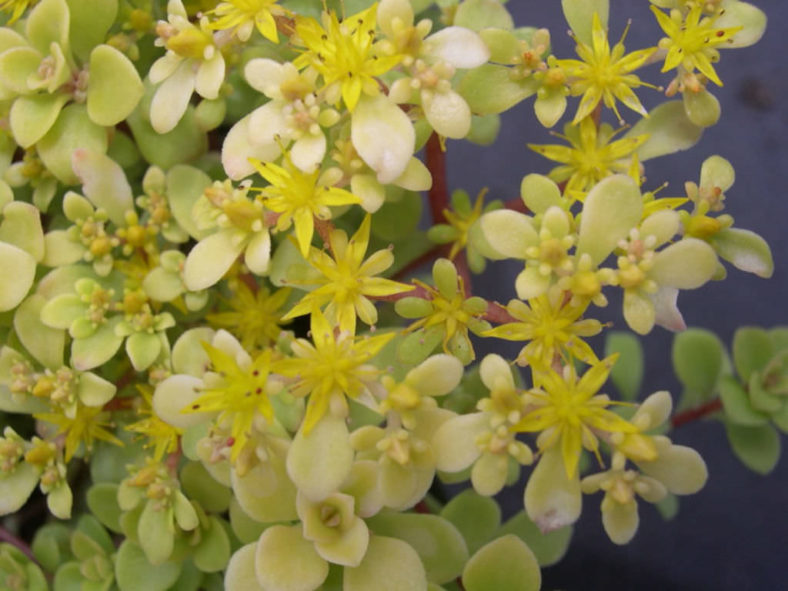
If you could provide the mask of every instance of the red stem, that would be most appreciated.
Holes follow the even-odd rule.
[[[509,314],[505,307],[496,302],[488,302],[488,307],[484,317],[484,319],[490,322],[498,324],[504,324],[518,322],[518,320]]]
[[[32,561],[37,564],[39,564],[32,552],[28,544],[1,526],[0,527],[0,541],[6,542],[14,546]]]
[[[671,424],[673,428],[676,428],[704,417],[719,411],[723,408],[721,399],[717,398],[702,405],[682,412],[675,415],[671,418]]]
[[[509,209],[523,213],[529,213],[529,211],[520,197],[514,197],[516,198],[509,199],[504,202],[504,208]]]
[[[425,149],[426,165],[432,176],[432,186],[428,193],[433,223],[437,224],[445,222],[444,209],[449,209],[449,194],[447,186],[446,163],[446,155],[442,148],[439,136],[434,132],[428,140]]]

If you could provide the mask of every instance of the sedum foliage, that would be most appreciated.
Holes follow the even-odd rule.
[[[625,544],[637,533],[639,500],[664,506],[705,486],[708,471],[698,452],[671,441],[669,430],[684,421],[665,390],[638,400],[644,366],[639,341],[630,333],[610,333],[604,355],[587,340],[608,328],[595,317],[613,289],[623,291],[623,318],[634,333],[687,328],[677,305],[678,293],[726,277],[724,264],[767,278],[774,270],[769,246],[723,211],[736,176],[729,161],[711,154],[680,195],[661,195],[644,175],[649,160],[690,148],[721,114],[710,87],[723,84],[716,66],[724,50],[755,44],[766,26],[761,10],[738,0],[650,0],[661,34],[647,45],[608,30],[608,0],[564,0],[560,3],[576,44],[576,56],[554,56],[548,30],[516,25],[502,0],[406,0],[3,0],[0,8],[0,283],[0,514],[7,515],[0,547],[0,587],[16,590],[420,590],[532,590],[540,588],[540,568],[561,560],[586,495],[600,492],[604,529],[614,543]],[[788,338],[784,329],[743,328],[735,335],[730,358],[714,335],[691,329],[676,337],[673,364],[684,387],[682,409],[720,411],[735,455],[758,473],[772,470],[788,420]],[[558,165],[547,175],[526,174],[514,201],[446,193],[441,158],[453,139],[492,144],[503,112],[532,97],[535,116],[546,129],[565,121],[557,143],[529,147]],[[472,274],[503,258],[522,264],[504,305],[473,295]],[[28,545],[10,533],[30,496],[46,499],[48,517]],[[494,496],[524,474],[523,510],[504,522]],[[508,339],[522,346],[515,358],[475,355],[477,339]],[[469,479],[471,487],[444,505],[429,491]],[[663,91],[669,100],[648,111],[637,95]],[[421,192],[428,192],[433,226],[421,231]],[[426,260],[433,261],[430,276],[413,273]],[[622,400],[604,393],[610,378]]]

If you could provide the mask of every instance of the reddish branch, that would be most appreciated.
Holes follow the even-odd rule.
[[[0,541],[8,543],[15,547],[36,564],[39,564],[32,552],[28,544],[1,526],[0,527]]]
[[[707,403],[695,408],[690,409],[674,415],[671,419],[671,424],[674,429],[683,425],[700,419],[716,412],[722,410],[722,403],[721,399],[717,398]]]
[[[432,176],[432,186],[428,193],[431,213],[434,224],[444,223],[446,220],[444,214],[444,210],[449,208],[449,194],[447,185],[446,164],[446,156],[444,152],[438,135],[434,132],[428,140],[425,149],[426,165]]]

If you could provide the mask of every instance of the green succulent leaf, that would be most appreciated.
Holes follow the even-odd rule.
[[[221,520],[214,516],[209,517],[209,527],[201,529],[202,537],[200,542],[194,549],[193,560],[195,565],[200,571],[209,573],[221,571],[227,566],[231,553],[230,539]]]
[[[748,382],[754,372],[759,372],[764,369],[774,355],[774,347],[768,333],[763,329],[756,327],[741,327],[735,332],[732,345],[733,361],[737,372],[744,382]]]
[[[42,0],[31,12],[27,20],[25,30],[26,36],[30,43],[43,54],[47,55],[50,50],[50,44],[54,43],[64,48],[64,53],[68,47],[70,18],[68,6],[65,0]]]
[[[722,401],[725,414],[729,421],[738,425],[754,427],[764,425],[768,423],[768,417],[754,408],[745,390],[739,382],[731,376],[724,376],[720,382],[719,387],[720,397]]]
[[[72,49],[77,57],[84,62],[88,61],[91,49],[104,42],[108,32],[114,22],[118,12],[118,0],[66,0],[69,8],[70,18],[70,41]],[[91,62],[91,84],[93,83],[94,71]]]
[[[43,526],[36,532],[31,545],[31,549],[36,560],[46,571],[53,572],[61,564],[65,562],[71,555],[69,544],[69,538],[71,533],[68,527],[60,523],[50,523]]]
[[[497,502],[491,498],[480,495],[472,489],[467,489],[450,500],[440,512],[440,516],[451,522],[462,534],[466,542],[469,553],[473,553],[490,540],[500,524],[501,512]]]
[[[617,352],[619,357],[610,374],[611,379],[625,400],[632,401],[636,399],[641,387],[644,373],[644,354],[640,339],[633,334],[619,331],[608,332],[605,344],[605,358]]]
[[[455,14],[453,25],[467,28],[477,32],[487,28],[495,28],[507,30],[512,30],[514,27],[514,21],[508,11],[499,0],[466,0],[460,3]]]
[[[420,556],[409,544],[399,539],[377,535],[370,538],[369,544],[366,555],[358,567],[346,567],[344,571],[343,591],[366,591],[370,589],[375,589],[381,591],[397,591],[405,589],[412,591],[427,591],[427,580]]]
[[[115,571],[116,583],[121,591],[166,591],[178,578],[182,568],[181,564],[173,562],[166,562],[155,566],[150,564],[146,558],[144,552],[138,544],[127,539],[121,545],[118,551],[115,562]]]
[[[46,299],[38,294],[33,294],[23,301],[17,309],[14,316],[14,328],[19,339],[29,353],[40,363],[49,369],[56,370],[62,366],[65,343],[65,331],[51,328],[41,322],[41,310],[46,303]]]
[[[720,231],[711,238],[712,245],[721,258],[725,259],[737,268],[743,271],[752,273],[763,278],[770,278],[774,270],[773,258],[770,247],[762,237],[752,231],[736,228],[729,228]]]
[[[719,379],[724,366],[724,351],[723,346],[718,337],[709,331],[702,329],[693,328],[676,335],[674,339],[672,351],[672,358],[674,370],[678,378],[685,388],[704,400],[712,395]]]
[[[541,584],[541,572],[534,554],[521,539],[514,535],[508,534],[490,542],[475,553],[468,562],[462,574],[463,587],[468,591],[486,591],[494,589],[505,589],[509,591],[539,591]]]
[[[697,143],[702,135],[703,129],[690,121],[685,111],[684,106],[681,101],[669,101],[650,110],[648,118],[643,118],[630,129],[623,137],[632,138],[642,135],[648,135],[648,139],[637,149],[638,158],[642,161],[670,154],[688,149]]]
[[[401,539],[406,542],[416,550],[426,570],[427,577],[430,581],[440,584],[453,580],[461,573],[468,556],[468,549],[462,534],[449,520],[435,515],[387,512],[376,515],[367,521],[374,534]]]
[[[113,483],[99,483],[93,485],[88,491],[86,497],[87,505],[91,512],[104,526],[117,533],[121,532],[120,518],[122,513],[117,500],[118,485]]]
[[[458,92],[465,98],[473,113],[477,115],[486,115],[499,114],[511,108],[523,100],[536,93],[539,84],[531,76],[522,81],[512,80],[509,67],[493,64],[485,64],[465,74],[459,84]]]
[[[265,591],[258,581],[255,569],[255,565],[256,543],[249,543],[236,551],[232,556],[227,567],[224,578],[224,587],[226,591]]]
[[[320,586],[328,574],[328,563],[318,555],[312,542],[305,539],[301,532],[302,528],[300,524],[295,526],[276,525],[265,530],[257,544],[255,556],[255,568],[258,582],[263,589],[286,589],[290,591],[312,591]]]
[[[592,33],[593,15],[597,14],[603,29],[607,29],[609,12],[609,0],[562,0],[561,4],[566,20],[580,43],[590,46],[593,44]]]
[[[87,92],[87,113],[94,123],[104,126],[113,126],[123,120],[134,110],[144,93],[144,88],[138,73],[129,59],[118,50],[104,43],[94,48],[90,54],[90,81]]]
[[[497,530],[496,537],[500,537],[507,534],[514,534],[526,543],[533,553],[541,567],[545,567],[555,564],[560,561],[568,549],[573,533],[573,526],[568,526],[545,533],[541,532],[535,523],[531,521],[525,511],[520,511]]]
[[[40,140],[52,129],[69,97],[64,93],[56,93],[54,94],[41,94],[19,97],[14,101],[10,111],[9,123],[15,140],[22,148],[28,148]]]
[[[25,462],[21,462],[11,471],[0,476],[0,515],[5,515],[18,511],[26,502],[38,483],[39,477],[39,470],[32,465]]]
[[[769,474],[774,468],[779,460],[781,449],[781,443],[779,435],[775,429],[770,425],[751,427],[736,425],[729,422],[726,426],[726,433],[733,452],[745,466],[757,473],[764,475]]]
[[[84,105],[73,103],[63,109],[55,123],[37,145],[38,152],[43,162],[52,174],[65,185],[76,185],[79,180],[72,167],[72,155],[75,150],[80,149],[91,152],[104,154],[107,150],[108,142],[106,130],[91,120]]]

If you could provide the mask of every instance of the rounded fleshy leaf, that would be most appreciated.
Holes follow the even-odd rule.
[[[672,358],[674,370],[681,383],[688,389],[703,396],[710,396],[714,390],[723,368],[724,358],[724,350],[720,339],[714,334],[704,329],[692,328],[677,335],[674,339],[672,351]]]
[[[181,564],[169,561],[159,565],[151,565],[146,558],[140,546],[136,543],[127,539],[121,545],[118,551],[115,562],[115,579],[120,591],[164,591],[170,588],[178,578],[181,570]],[[144,572],[144,576],[139,575]]]
[[[669,246],[655,255],[649,276],[660,285],[682,289],[694,289],[700,287],[712,278],[717,269],[718,261],[713,249],[704,241],[693,238],[685,238]]]
[[[150,367],[157,359],[161,351],[161,341],[159,335],[155,333],[138,332],[129,336],[126,341],[126,352],[133,366],[136,371],[144,371]]]
[[[116,385],[90,372],[86,372],[81,374],[79,378],[78,393],[79,399],[87,406],[98,407],[102,406],[111,400],[117,390]]]
[[[781,453],[781,444],[780,437],[775,428],[770,425],[751,427],[737,425],[726,423],[726,433],[734,453],[748,468],[761,475],[769,474],[776,466]]]
[[[274,160],[280,155],[281,151],[279,144],[274,141],[263,142],[253,132],[256,128],[251,125],[255,115],[263,110],[270,111],[275,107],[271,103],[267,103],[238,121],[226,135],[222,148],[222,164],[229,178],[233,180],[239,180],[255,173],[255,167],[250,163],[249,158],[254,158],[264,162]],[[284,128],[285,124],[283,120],[276,125]],[[271,129],[270,125],[266,128],[266,133]],[[275,127],[273,136],[277,132]]]
[[[25,33],[27,38],[33,46],[46,56],[49,52],[50,44],[54,43],[60,45],[65,51],[68,47],[70,16],[68,6],[65,0],[43,0],[31,11],[26,23]]]
[[[620,240],[626,237],[630,231],[640,221],[643,207],[641,195],[636,183],[629,176],[615,175],[604,179],[595,185],[587,195],[583,205],[577,249],[578,256],[585,253],[590,255],[593,263],[599,264],[610,254]]]
[[[189,290],[196,291],[208,288],[218,282],[230,268],[246,246],[246,233],[232,228],[228,228],[215,233],[201,240],[190,252],[186,260],[183,273],[184,283]]]
[[[656,312],[654,304],[652,300],[648,295],[632,290],[627,290],[624,292],[623,305],[623,315],[629,327],[638,334],[644,335],[649,333],[655,324]]]
[[[467,73],[459,83],[459,93],[465,98],[473,113],[478,115],[499,114],[509,109],[538,91],[539,85],[533,78],[529,77],[522,81],[512,80],[509,67],[493,64],[485,64]]]
[[[115,21],[118,11],[118,0],[66,0],[69,7],[70,21],[70,33],[69,37],[72,50],[83,63],[88,61],[91,50],[105,40],[109,30]],[[94,70],[91,65],[91,76]]]
[[[410,0],[381,0],[378,5],[377,12],[377,21],[380,28],[387,37],[393,37],[395,33],[392,24],[394,19],[398,19],[403,25],[408,26],[412,25],[414,20],[414,12]]]
[[[0,69],[3,73],[3,78],[0,85],[14,94],[29,94],[31,89],[28,85],[28,78],[36,72],[39,67],[43,56],[35,49],[26,45],[20,45],[0,52]]]
[[[500,527],[497,533],[498,537],[507,534],[514,534],[526,543],[534,554],[540,566],[545,567],[557,563],[565,554],[569,546],[573,531],[572,525],[546,533],[542,533],[534,522],[530,520],[525,511],[520,511]]]
[[[0,267],[5,277],[14,277],[13,281],[4,280],[0,282],[0,312],[11,310],[20,304],[32,286],[35,275],[36,261],[29,253],[15,246],[0,241]]]
[[[465,1],[463,5],[463,9],[459,9],[455,18],[455,25],[444,28],[428,37],[425,41],[424,51],[432,57],[442,60],[456,68],[463,69],[471,69],[483,65],[490,57],[490,51],[480,36],[462,23],[457,22],[456,18],[462,18],[462,12],[471,2]],[[500,25],[487,25],[502,28]],[[496,0],[493,4],[500,5]]]
[[[71,354],[72,364],[74,368],[82,371],[89,370],[104,364],[115,355],[123,342],[123,337],[115,335],[115,328],[121,317],[116,317],[101,326],[90,336],[80,339],[75,339],[72,343]]]
[[[698,142],[703,132],[703,128],[692,123],[687,116],[684,106],[681,101],[668,101],[649,111],[649,117],[639,120],[623,137],[632,138],[642,135],[649,135],[648,139],[637,149],[638,158],[642,161],[670,154],[688,149]]]
[[[166,134],[160,134],[154,130],[149,121],[142,113],[147,98],[143,98],[141,105],[128,117],[127,122],[132,132],[140,153],[149,163],[167,170],[178,164],[192,161],[200,157],[207,149],[208,145],[207,134],[198,126],[193,107],[187,107],[186,112],[174,129]]]
[[[742,271],[749,272],[763,278],[770,278],[775,270],[771,250],[767,242],[760,236],[752,231],[736,228],[728,228],[717,233],[710,241],[720,257],[724,259]]]
[[[87,92],[87,112],[93,122],[103,126],[113,126],[123,120],[134,110],[144,93],[144,88],[138,73],[129,59],[118,50],[103,43],[91,51],[89,64],[91,77]]]
[[[680,222],[680,217],[676,211],[672,210],[661,210],[650,215],[640,224],[640,234],[642,238],[653,236],[656,238],[656,245],[660,246],[673,238],[678,233]]]
[[[740,1],[726,5],[724,13],[714,23],[715,28],[741,27],[723,47],[728,48],[734,48],[747,47],[758,42],[764,34],[767,22],[767,17],[761,9],[749,3]]]
[[[267,465],[259,464],[242,476],[238,475],[236,471],[231,471],[232,486],[235,497],[244,513],[256,521],[263,523],[270,523],[294,520],[298,517],[295,504],[296,496],[296,491],[295,487],[288,477],[282,460],[278,457],[272,459]]]
[[[4,473],[0,478],[0,515],[6,515],[18,511],[26,502],[31,494],[38,484],[39,478],[39,472],[37,468],[23,461],[16,466],[10,473]]]
[[[104,153],[81,148],[74,151],[71,159],[74,173],[78,176],[83,186],[83,193],[95,207],[104,209],[112,221],[119,226],[125,225],[125,213],[134,210],[132,191],[122,168]]]
[[[608,504],[603,500],[602,516],[602,520],[604,528],[610,539],[615,543],[620,545],[624,545],[630,542],[638,529],[639,521],[638,507],[636,501],[632,500],[626,504],[622,504],[611,500]]]
[[[740,383],[732,377],[726,376],[720,381],[719,391],[726,417],[729,421],[738,425],[753,427],[761,426],[767,424],[769,420],[768,416],[753,408],[747,393]]]
[[[520,191],[521,196],[526,206],[536,214],[543,213],[552,206],[561,204],[561,192],[556,183],[546,176],[537,174],[529,174],[524,177],[521,182]]]
[[[66,230],[53,230],[44,235],[44,257],[41,262],[44,266],[53,267],[62,267],[68,265],[74,264],[82,259],[86,250],[83,245],[72,240],[69,236]]]
[[[521,539],[514,535],[509,534],[492,541],[481,548],[472,556],[465,567],[462,576],[463,587],[468,591],[487,591],[491,590],[524,591],[538,591],[541,585],[541,571],[533,553]]]
[[[484,214],[478,221],[486,243],[481,249],[484,256],[494,259],[511,258],[524,260],[526,256],[525,250],[538,243],[538,235],[532,224],[530,217],[518,212],[510,210],[497,210]]]
[[[721,113],[721,107],[719,101],[714,95],[704,88],[700,88],[698,92],[688,90],[683,93],[683,104],[686,115],[690,122],[700,128],[710,127],[716,124],[719,120]]]
[[[469,133],[471,126],[471,113],[468,105],[462,96],[451,90],[444,92],[436,92],[424,97],[423,104],[425,115],[430,124],[438,134],[452,139],[462,139]]]
[[[475,441],[476,436],[489,429],[489,417],[484,413],[472,413],[465,415],[459,415],[444,422],[433,437],[432,445],[436,460],[436,468],[445,472],[459,472],[469,467],[480,455],[481,451]]]
[[[255,568],[256,543],[250,543],[238,549],[232,556],[227,566],[224,577],[224,587],[225,591],[266,591],[260,584],[257,579]]]
[[[211,183],[210,177],[198,168],[184,165],[176,165],[168,171],[166,178],[166,190],[170,207],[173,215],[180,226],[184,229],[194,238],[199,240],[207,236],[210,232],[198,229],[192,215],[194,205],[203,192]]]
[[[531,475],[526,486],[524,494],[525,507],[529,517],[539,528],[543,532],[548,532],[562,528],[575,522],[581,513],[582,499],[579,477],[576,473],[572,479],[568,478],[560,450],[557,446],[545,451]]]
[[[199,544],[194,549],[194,553],[192,558],[196,567],[203,572],[217,572],[222,570],[227,566],[231,553],[230,539],[225,530],[220,519],[212,515],[209,519],[210,526],[206,529],[204,526],[201,530],[202,537]]]
[[[263,230],[254,234],[246,247],[244,257],[244,261],[251,272],[257,275],[263,275],[267,273],[270,265],[271,241],[269,231]]]
[[[45,136],[38,142],[37,147],[40,157],[49,170],[65,185],[75,185],[79,180],[72,167],[72,153],[79,148],[87,152],[104,154],[107,150],[108,142],[106,130],[102,127],[92,122],[87,114],[86,107],[80,104],[71,104],[64,108],[56,122]]]
[[[287,472],[298,489],[311,500],[320,501],[337,490],[351,472],[354,453],[349,441],[348,429],[344,420],[327,414],[314,427],[307,436],[302,428],[298,431],[291,445],[287,458]]]
[[[704,486],[708,477],[708,473],[705,462],[697,451],[685,446],[671,444],[668,442],[658,445],[658,459],[652,462],[637,462],[638,466],[642,469],[644,473],[660,481],[671,493],[679,495],[694,494]]]
[[[491,538],[500,525],[501,513],[500,507],[493,499],[480,495],[472,489],[467,489],[450,500],[441,511],[440,516],[448,520],[462,533],[471,554],[475,552]]]
[[[203,342],[212,343],[215,334],[214,330],[208,327],[201,327],[188,330],[181,335],[175,343],[172,349],[172,365],[176,372],[198,377],[202,377],[210,363],[209,357],[202,344]]]
[[[153,398],[153,408],[157,416],[162,420],[176,427],[186,428],[208,421],[211,415],[207,413],[182,413],[181,410],[189,405],[201,396],[202,380],[189,375],[177,374],[167,378],[157,385]]]
[[[138,529],[143,535],[139,536],[139,543],[149,563],[154,566],[164,563],[171,556],[174,546],[175,533],[170,512],[162,507],[154,500],[148,500],[139,518]]]
[[[63,107],[70,97],[64,93],[56,93],[54,94],[41,94],[19,97],[14,101],[9,114],[10,127],[16,142],[23,148],[28,148],[43,138],[52,128],[57,120]]]
[[[348,567],[344,568],[343,591],[367,591],[371,589],[378,591],[427,591],[427,578],[419,555],[409,544],[398,539],[375,535],[370,540],[368,550],[361,564],[357,567]]]
[[[184,59],[174,72],[159,85],[151,101],[150,124],[157,133],[164,134],[173,130],[179,122],[185,113],[195,86],[195,74],[192,68],[193,64],[190,59]]]
[[[766,331],[757,327],[740,327],[734,335],[732,351],[737,372],[744,382],[749,382],[753,373],[762,371],[773,357],[775,352],[773,343]]]
[[[18,307],[14,316],[14,330],[27,351],[40,363],[46,367],[54,370],[62,367],[65,342],[65,331],[51,328],[41,322],[41,310],[46,303],[46,299],[42,295],[34,294],[29,297]]]
[[[443,354],[439,354],[430,357],[409,372],[406,377],[406,382],[417,388],[422,395],[431,396],[443,396],[458,386],[463,374],[463,367],[461,362],[454,356]]]
[[[623,399],[631,401],[636,399],[642,383],[644,372],[644,355],[642,345],[639,338],[627,332],[619,331],[612,331],[607,333],[605,344],[605,358],[617,352],[619,356],[617,363],[613,367],[610,373],[610,377]]]
[[[607,29],[609,10],[609,0],[562,0],[561,4],[565,18],[578,40],[589,47],[593,45],[592,27],[594,14],[598,15],[600,23],[603,29]]]
[[[479,373],[481,379],[488,390],[501,389],[514,389],[515,385],[510,366],[500,355],[494,354],[486,355],[480,364]]]
[[[457,8],[454,20],[455,25],[476,31],[491,27],[509,30],[514,29],[514,23],[512,17],[507,10],[499,0],[464,0]]]
[[[471,473],[471,481],[474,489],[480,494],[486,496],[493,496],[502,490],[509,474],[508,466],[509,462],[509,456],[505,454],[494,454],[486,451],[474,464]]]
[[[361,158],[377,175],[378,181],[385,184],[393,181],[404,172],[415,150],[415,132],[409,117],[382,93],[374,97],[363,95],[352,114],[351,137],[353,145]],[[386,141],[380,140],[386,137]]]
[[[312,591],[320,586],[328,575],[329,564],[318,555],[312,542],[304,539],[301,532],[301,524],[292,527],[277,525],[266,529],[258,541],[255,553],[255,570],[258,582],[264,590]]]

